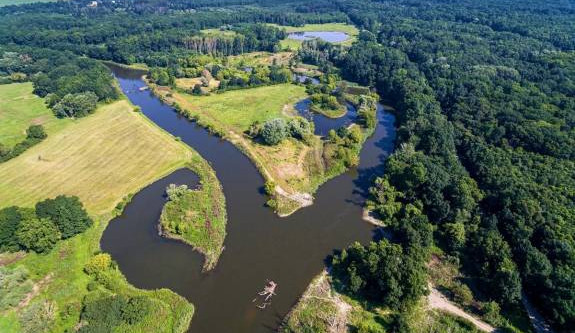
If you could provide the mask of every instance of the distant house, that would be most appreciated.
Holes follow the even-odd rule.
[[[96,1],[91,1],[87,6],[87,7],[94,8],[98,6],[98,2]]]

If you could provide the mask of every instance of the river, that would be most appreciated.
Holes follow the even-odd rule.
[[[195,149],[211,164],[223,186],[227,203],[228,221],[225,248],[215,269],[207,273],[201,273],[203,257],[185,244],[160,237],[156,228],[163,204],[165,187],[170,183],[195,185],[198,178],[189,170],[179,170],[141,190],[127,206],[123,214],[111,221],[104,233],[101,242],[102,250],[111,254],[130,283],[141,289],[168,288],[185,297],[194,304],[196,310],[189,330],[194,333],[213,332],[273,332],[310,282],[324,267],[326,258],[336,250],[341,249],[356,241],[366,243],[379,236],[376,228],[362,220],[362,207],[369,187],[374,177],[383,173],[383,162],[393,149],[395,136],[394,117],[379,106],[378,125],[373,136],[367,140],[361,154],[360,166],[324,184],[316,193],[314,205],[303,209],[286,218],[280,218],[264,206],[266,199],[263,193],[264,180],[250,160],[230,143],[210,134],[202,128],[179,115],[149,92],[138,90],[146,84],[140,79],[141,72],[112,67],[122,89],[132,103],[141,107],[143,113],[155,123]],[[279,284],[271,304],[262,311],[251,302],[265,284],[268,278]]]

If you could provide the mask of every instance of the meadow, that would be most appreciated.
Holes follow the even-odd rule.
[[[190,112],[192,116],[197,116],[210,127],[241,133],[248,129],[252,123],[258,121],[262,123],[270,119],[286,116],[285,109],[289,109],[292,104],[306,97],[305,87],[291,84],[276,85],[230,91],[223,93],[199,97],[186,94],[175,94],[178,103],[185,103],[186,110]]]
[[[32,93],[33,89],[31,82],[17,83],[0,85],[0,116],[0,144],[11,147],[25,139],[26,135],[26,129],[31,125],[43,125],[48,135],[58,131],[72,121],[67,119],[59,120],[54,116],[52,111],[47,108],[43,100]]]

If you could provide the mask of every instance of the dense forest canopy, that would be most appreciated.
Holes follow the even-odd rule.
[[[0,7],[0,83],[31,79],[39,96],[52,96],[54,106],[66,97],[60,110],[74,98],[67,95],[94,93],[99,100],[117,99],[108,70],[93,59],[110,60],[126,64],[141,63],[175,70],[184,62],[200,54],[223,56],[255,51],[277,51],[286,31],[265,23],[298,26],[308,23],[351,22],[363,31],[351,48],[315,41],[304,42],[296,57],[325,71],[338,73],[345,79],[374,87],[382,98],[391,102],[396,109],[398,133],[396,152],[386,162],[385,175],[373,184],[370,206],[396,234],[400,248],[386,243],[362,248],[355,246],[333,261],[342,282],[356,280],[359,285],[347,287],[356,294],[375,289],[362,283],[377,280],[361,257],[375,253],[385,259],[388,251],[399,254],[414,267],[414,277],[427,260],[432,242],[460,260],[466,273],[474,279],[479,293],[505,307],[519,304],[523,290],[558,330],[566,332],[575,327],[575,4],[572,0],[555,1],[471,0],[395,0],[273,1],[255,0],[141,0],[98,1],[98,7],[90,8],[87,0]],[[222,29],[229,33],[207,33],[205,29]],[[345,276],[350,266],[361,273]],[[376,289],[383,296],[389,291]]]

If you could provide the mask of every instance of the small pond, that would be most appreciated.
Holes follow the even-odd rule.
[[[338,43],[343,42],[349,39],[349,35],[343,32],[333,31],[306,31],[302,32],[293,32],[288,34],[288,39],[299,40],[309,40],[313,39],[318,38],[324,41],[332,43]]]

